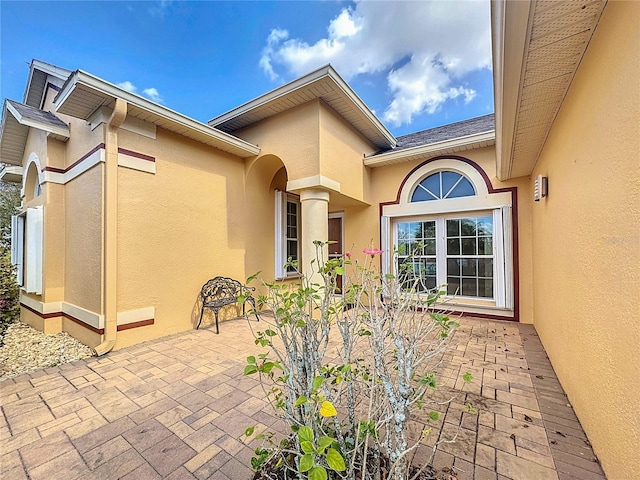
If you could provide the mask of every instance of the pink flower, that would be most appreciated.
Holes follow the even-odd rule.
[[[345,254],[345,255],[349,260],[351,257],[351,252],[347,251]]]
[[[374,248],[370,248],[368,249],[363,249],[363,253],[370,255],[371,255],[372,258],[376,255],[382,254],[383,252],[382,250]]]

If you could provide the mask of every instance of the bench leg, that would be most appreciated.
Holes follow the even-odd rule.
[[[196,329],[199,329],[200,326],[202,321],[204,309],[204,305],[201,309],[201,312],[198,324],[197,325]]]
[[[216,325],[216,334],[219,334],[218,317],[218,310],[214,310]]]

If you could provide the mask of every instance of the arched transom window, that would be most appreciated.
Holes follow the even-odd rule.
[[[461,174],[453,171],[442,171],[431,174],[421,181],[416,187],[411,198],[411,202],[416,202],[454,198],[473,196],[477,193],[471,181]]]

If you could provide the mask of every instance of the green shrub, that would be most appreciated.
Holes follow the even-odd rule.
[[[0,338],[3,336],[7,326],[16,320],[19,315],[19,287],[16,281],[15,272],[15,267],[11,264],[10,257],[10,252],[4,248],[0,248]]]

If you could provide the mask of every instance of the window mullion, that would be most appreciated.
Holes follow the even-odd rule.
[[[439,286],[447,283],[446,264],[446,225],[444,217],[438,217],[436,220],[436,257],[437,285]]]

